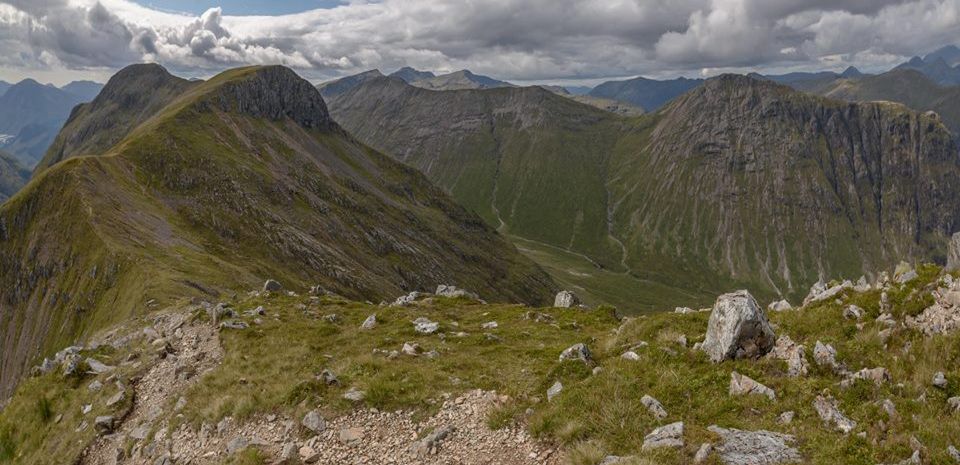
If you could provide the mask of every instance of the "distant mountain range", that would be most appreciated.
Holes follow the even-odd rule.
[[[101,89],[103,85],[88,81],[79,81],[70,83],[61,88],[41,84],[31,79],[26,79],[10,87],[0,95],[0,134],[8,135],[0,147],[18,160],[24,166],[33,167],[42,157],[73,108],[79,103],[92,100]]]
[[[744,285],[770,298],[778,294],[796,299],[814,282],[825,276],[856,276],[892,267],[891,257],[935,258],[942,254],[947,236],[960,220],[960,167],[956,162],[957,148],[949,131],[935,117],[885,103],[847,103],[808,95],[767,79],[727,76],[703,81],[649,116],[624,119],[535,87],[430,93],[393,78],[374,78],[328,101],[334,119],[363,141],[421,170],[458,200],[509,235],[587,257],[599,268],[629,275],[653,291],[643,299],[634,299],[624,308],[653,308],[667,300],[702,304],[720,290]],[[696,285],[686,286],[680,276],[697,275]]]

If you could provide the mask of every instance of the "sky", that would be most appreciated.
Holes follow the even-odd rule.
[[[121,67],[138,62],[158,62],[180,76],[206,78],[228,68],[250,64],[284,64],[315,82],[377,68],[388,73],[402,66],[445,72],[465,69],[518,83],[596,84],[605,80],[641,75],[655,78],[712,76],[724,72],[784,72],[798,70],[842,70],[851,64],[866,72],[886,70],[912,57],[960,41],[960,0],[348,0],[223,0],[0,0],[0,79],[12,82],[28,77],[60,85],[79,78],[103,82]]]

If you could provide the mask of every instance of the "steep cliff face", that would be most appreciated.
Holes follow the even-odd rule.
[[[779,85],[738,76],[725,76],[712,80],[664,108],[649,135],[649,144],[635,152],[626,152],[613,164],[616,231],[622,231],[635,265],[661,260],[679,263],[692,268],[720,272],[738,280],[761,283],[784,295],[793,295],[825,276],[856,276],[890,267],[899,259],[943,259],[945,238],[960,226],[960,185],[954,181],[960,170],[960,158],[947,130],[938,120],[893,104],[847,104],[804,95]]]
[[[555,289],[549,277],[475,216],[456,205],[422,175],[358,143],[332,122],[317,91],[288,68],[270,67],[231,70],[195,87],[157,112],[100,157],[71,157],[38,174],[23,193],[0,208],[0,346],[5,354],[0,375],[0,391],[5,394],[35,356],[61,347],[96,330],[169,302],[171,296],[200,295],[212,300],[222,293],[248,290],[269,277],[301,290],[314,284],[355,299],[381,301],[411,290],[433,289],[440,283],[455,284],[495,301],[546,302]]]
[[[912,258],[943,260],[946,235],[959,228],[960,189],[949,179],[960,175],[957,150],[947,129],[937,119],[889,102],[852,104],[802,94],[780,84],[739,76],[725,76],[707,81],[654,114],[636,118],[622,118],[523,89],[458,92],[419,92],[394,81],[368,82],[331,101],[333,117],[360,138],[421,170],[492,224],[521,237],[587,256],[605,270],[623,271],[642,280],[638,285],[667,284],[685,287],[690,305],[707,304],[711,295],[747,285],[764,299],[780,295],[795,298],[822,276],[857,277],[892,266],[896,260]]]

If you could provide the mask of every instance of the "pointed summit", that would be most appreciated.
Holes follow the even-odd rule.
[[[322,83],[316,87],[324,97],[329,98],[342,94],[365,82],[385,76],[377,69],[373,69],[368,71],[334,80]]]
[[[843,78],[851,79],[854,78],[862,77],[863,73],[860,70],[853,66],[850,66],[843,71],[840,75]]]

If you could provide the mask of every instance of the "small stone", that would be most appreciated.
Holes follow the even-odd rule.
[[[231,455],[241,451],[247,448],[249,444],[249,441],[242,437],[236,437],[228,442],[226,446],[226,450],[227,454]]]
[[[792,310],[793,308],[791,304],[787,300],[783,300],[775,301],[768,305],[768,310],[777,312],[784,311]]]
[[[115,425],[114,416],[97,416],[94,424],[98,434],[103,435],[112,433]]]
[[[498,328],[498,323],[495,321],[491,321],[489,322],[484,323],[481,325],[481,329],[487,330],[496,329]]]
[[[324,369],[319,376],[318,379],[328,386],[335,386],[340,384],[338,379],[334,373],[328,369]]]
[[[829,396],[825,397],[821,395],[816,398],[813,405],[818,414],[825,423],[833,423],[837,429],[844,433],[848,433],[856,427],[856,422],[848,418],[840,411],[834,398]]]
[[[713,445],[710,443],[703,443],[696,453],[694,457],[694,463],[699,464],[705,462],[713,451]]]
[[[644,438],[642,449],[644,451],[661,448],[680,448],[684,446],[683,434],[684,430],[684,423],[681,421],[662,426],[655,429]]]
[[[367,317],[362,324],[360,328],[362,330],[370,330],[376,327],[378,323],[376,316],[376,314],[372,314]]]
[[[88,389],[93,392],[97,392],[101,390],[103,386],[101,382],[97,380],[95,380],[88,385]]]
[[[621,357],[623,359],[632,361],[636,361],[640,360],[640,357],[636,352],[632,351],[627,351],[622,354]]]
[[[737,372],[732,372],[729,387],[729,395],[747,395],[752,394],[763,395],[772,400],[776,400],[776,395],[774,391],[768,387],[748,377]]]
[[[547,391],[547,398],[549,402],[551,400],[562,392],[563,386],[561,382],[557,380]]]
[[[363,401],[365,397],[365,392],[352,387],[345,393],[341,396],[345,399],[357,402]]]
[[[87,358],[86,362],[92,372],[96,374],[100,374],[108,372],[114,370],[115,367],[107,365],[95,359],[91,358]]]
[[[668,413],[660,402],[656,399],[648,395],[644,395],[641,399],[641,403],[658,419],[662,419],[667,417]]]
[[[795,415],[795,411],[787,411],[780,414],[778,418],[778,424],[788,424],[792,423],[792,421]]]
[[[559,359],[560,362],[569,361],[580,361],[586,363],[592,362],[592,356],[590,351],[584,343],[578,343],[566,349],[560,354]]]
[[[419,344],[415,342],[406,342],[403,346],[401,352],[406,355],[411,356],[418,356],[422,351],[422,350]]]
[[[283,286],[278,282],[272,279],[267,279],[264,284],[262,288],[262,292],[277,292],[282,290]]]
[[[108,407],[110,407],[120,403],[125,399],[125,391],[119,391],[108,399],[107,398],[106,405]]]
[[[942,389],[946,388],[947,384],[947,380],[943,372],[937,372],[934,376],[932,383],[934,387]]]
[[[849,305],[844,309],[843,314],[844,318],[856,320],[860,320],[865,313],[863,309],[858,306],[854,305]]]
[[[950,457],[957,463],[960,463],[960,451],[955,447],[953,445],[949,445],[947,448],[947,452]]]
[[[323,432],[326,428],[326,423],[324,419],[317,410],[312,410],[304,416],[301,422],[302,425],[312,432],[316,434]]]
[[[364,438],[364,433],[363,429],[356,427],[352,427],[350,428],[344,428],[339,431],[339,440],[343,443],[351,443],[359,441]]]
[[[439,323],[431,321],[424,317],[419,317],[412,322],[414,326],[415,331],[422,334],[432,334],[439,329]]]

